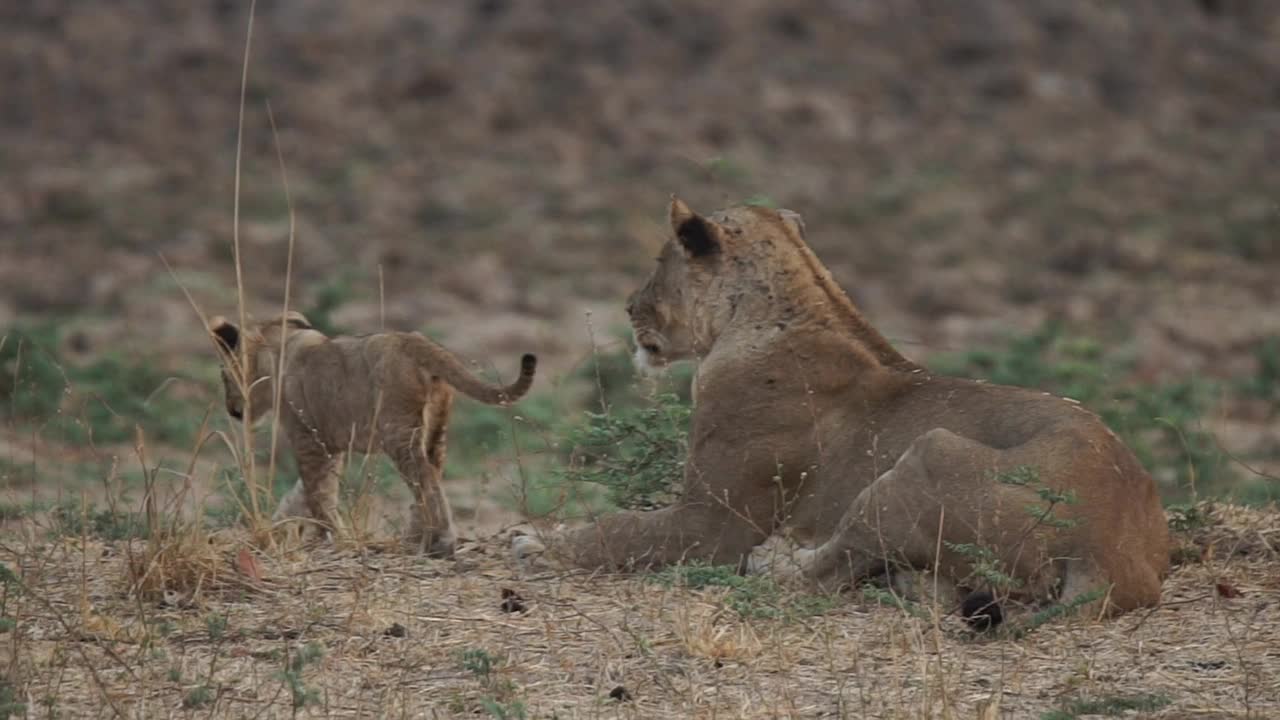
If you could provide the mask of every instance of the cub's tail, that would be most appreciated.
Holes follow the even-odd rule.
[[[507,386],[493,385],[482,380],[470,371],[459,357],[446,348],[423,336],[417,336],[410,346],[418,363],[427,371],[442,378],[460,392],[479,402],[494,405],[511,403],[523,397],[531,387],[536,371],[537,360],[535,355],[527,353],[522,356],[519,378]]]

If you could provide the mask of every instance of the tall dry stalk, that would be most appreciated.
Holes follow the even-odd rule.
[[[239,229],[245,102],[247,91],[247,81],[256,6],[256,0],[251,0],[250,4],[242,66],[235,158],[233,203],[233,225],[232,229],[233,253],[237,287],[237,303],[239,327],[248,330]],[[242,431],[243,449],[241,460],[248,465],[243,468],[246,488],[249,494],[250,524],[256,533],[261,524],[261,510],[259,501],[253,445],[251,394],[245,375],[248,367],[248,357],[247,344],[242,341],[239,345],[239,365],[235,374],[244,400]]]

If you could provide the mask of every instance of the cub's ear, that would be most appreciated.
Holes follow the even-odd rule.
[[[805,224],[800,214],[791,210],[779,207],[778,212],[781,218],[797,232],[801,239],[805,239]]]
[[[711,255],[719,251],[721,243],[718,229],[715,224],[699,216],[677,197],[672,195],[669,211],[669,219],[673,232],[689,257],[696,258]]]
[[[287,325],[292,328],[305,330],[314,329],[311,323],[302,313],[295,311],[289,311],[286,315],[285,320]]]
[[[228,352],[234,352],[238,347],[240,336],[240,332],[237,326],[220,316],[211,319],[209,329],[215,337]]]

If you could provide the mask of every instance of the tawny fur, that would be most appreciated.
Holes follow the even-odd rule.
[[[249,388],[247,421],[255,422],[274,407],[283,328],[284,369],[278,420],[299,467],[299,482],[280,504],[275,519],[308,515],[325,529],[340,530],[338,511],[339,462],[345,452],[382,452],[390,457],[414,496],[408,542],[432,555],[451,555],[455,539],[451,510],[440,483],[446,455],[446,435],[455,389],[480,402],[497,405],[516,401],[528,391],[535,375],[536,357],[524,354],[519,378],[507,387],[491,385],[475,377],[455,354],[419,333],[387,332],[368,335],[329,337],[314,328],[300,313],[294,313],[261,323],[246,333],[222,317],[209,323],[222,363],[227,411],[238,420],[246,416],[245,387]]]
[[[832,589],[885,571],[887,564],[936,569],[960,585],[972,585],[970,558],[948,545],[968,543],[990,548],[1031,599],[1068,599],[1097,588],[1108,592],[1105,604],[1089,610],[1115,611],[1156,604],[1168,569],[1169,541],[1166,518],[1153,480],[1123,443],[1091,411],[1048,393],[935,375],[898,353],[861,315],[804,242],[804,226],[795,212],[736,206],[703,219],[673,197],[669,215],[674,236],[663,248],[654,274],[627,302],[641,363],[659,366],[688,358],[699,361],[693,388],[695,400],[682,500],[660,511],[612,513],[586,526],[547,535],[545,545],[527,535],[515,538],[516,555],[542,554],[588,568],[654,566],[695,559],[798,575]],[[1043,503],[1033,489],[1002,482],[996,475],[1021,466],[1033,468],[1043,486],[1077,498],[1052,509],[1055,522],[1037,522],[1027,507]],[[777,547],[783,535],[802,547],[781,563],[763,551]]]

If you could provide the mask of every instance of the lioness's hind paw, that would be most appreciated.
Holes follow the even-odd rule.
[[[755,575],[767,575],[781,581],[799,580],[804,577],[815,550],[801,547],[788,538],[773,534],[763,542],[752,549],[747,562],[748,573]]]

